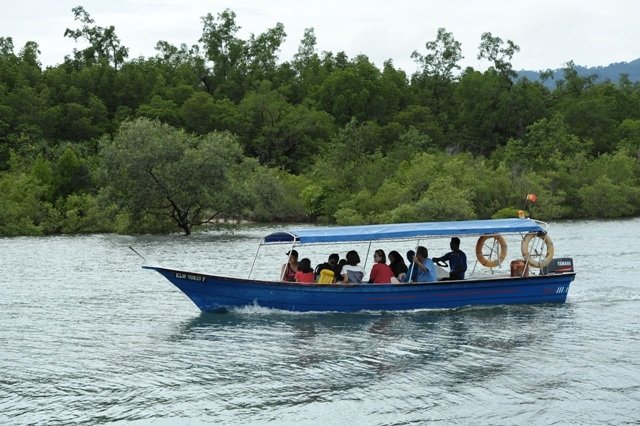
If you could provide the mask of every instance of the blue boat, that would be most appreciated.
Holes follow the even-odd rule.
[[[419,241],[426,238],[461,237],[477,236],[475,271],[478,264],[494,273],[472,273],[465,280],[446,280],[429,283],[350,284],[300,284],[288,282],[226,277],[149,265],[142,267],[159,272],[188,297],[203,312],[223,312],[231,309],[253,306],[299,312],[325,312],[394,311],[424,309],[453,308],[476,305],[564,303],[575,275],[572,258],[554,259],[554,248],[547,231],[548,227],[545,223],[527,218],[508,219],[394,224],[295,229],[273,233],[264,237],[259,245],[284,244],[293,247],[312,244],[327,244],[415,240]],[[522,257],[511,262],[509,272],[505,274],[499,271],[506,261],[507,247],[504,235],[519,236]]]

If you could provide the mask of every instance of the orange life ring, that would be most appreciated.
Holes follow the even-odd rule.
[[[478,260],[483,266],[491,268],[497,267],[505,260],[507,253],[507,244],[505,239],[501,235],[495,234],[490,235],[486,235],[479,237],[476,246],[476,256]],[[490,249],[489,253],[485,256],[483,250],[486,246]],[[495,240],[489,244],[485,244],[487,240]],[[493,256],[497,253],[497,256]]]
[[[523,239],[521,243],[521,250],[524,258],[531,267],[542,268],[548,265],[552,261],[554,254],[554,245],[548,234],[541,232],[536,233],[528,233]],[[546,248],[541,250],[540,254],[535,254],[536,258],[530,255],[530,248],[533,238],[539,238]],[[533,246],[537,246],[537,242],[533,242]]]

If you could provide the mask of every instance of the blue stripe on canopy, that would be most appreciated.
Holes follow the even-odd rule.
[[[390,239],[403,239],[433,236],[453,236],[533,232],[546,231],[539,223],[531,219],[515,219],[476,220],[471,221],[433,222],[370,225],[356,226],[324,227],[297,229],[277,232],[264,237],[263,244],[295,242],[299,244],[364,241],[370,241]]]

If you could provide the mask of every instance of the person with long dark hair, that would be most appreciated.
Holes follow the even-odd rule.
[[[401,280],[407,272],[408,268],[403,258],[399,252],[392,250],[388,255],[389,265],[394,274],[397,279]]]
[[[376,249],[373,255],[374,263],[370,274],[369,283],[383,284],[381,283],[391,283],[393,278],[395,277],[393,272],[391,268],[386,263],[386,257],[385,252],[381,249]]]
[[[282,266],[281,273],[281,280],[291,282],[295,282],[295,274],[298,270],[298,252],[295,250],[291,250],[286,253],[288,257],[287,263]]]

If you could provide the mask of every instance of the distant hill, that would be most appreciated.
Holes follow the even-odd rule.
[[[608,80],[614,83],[617,83],[621,74],[627,74],[631,82],[640,82],[640,58],[630,62],[625,62],[613,63],[607,66],[587,67],[576,65],[577,74],[581,76],[597,75],[595,82],[603,82]],[[556,88],[556,81],[562,80],[564,76],[562,69],[556,69],[553,73],[553,79],[546,80],[545,86],[552,88]],[[539,81],[540,72],[524,70],[518,71],[518,78],[525,77],[530,80],[535,81]]]

